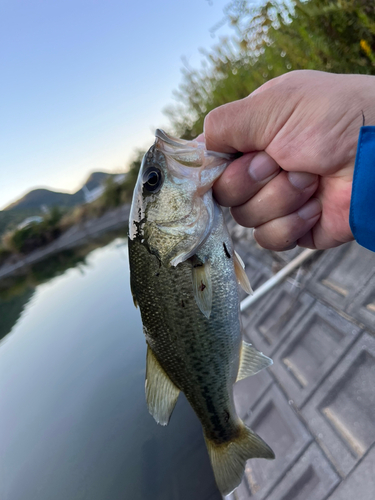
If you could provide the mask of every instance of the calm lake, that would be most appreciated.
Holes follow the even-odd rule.
[[[105,247],[95,249],[83,256],[70,255],[66,266],[61,264],[61,257],[39,265],[30,277],[19,280],[8,289],[2,290],[0,301],[0,398],[0,500],[211,500],[222,499],[215,485],[199,422],[182,394],[167,428],[158,426],[148,412],[144,394],[146,343],[143,335],[139,311],[134,307],[130,291],[126,238],[116,238]],[[57,267],[56,276],[50,278],[46,269]]]

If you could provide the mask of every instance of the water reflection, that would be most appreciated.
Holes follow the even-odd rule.
[[[168,428],[157,426],[147,411],[144,396],[145,345],[138,311],[134,307],[130,294],[127,261],[127,248],[124,239],[117,239],[105,247],[83,254],[57,257],[58,266],[48,265],[35,269],[2,292],[2,332],[10,331],[0,346],[0,447],[1,451],[0,496],[1,500],[132,499],[152,500],[221,499],[215,486],[199,423],[186,401],[181,396]],[[5,307],[13,301],[13,309]]]
[[[9,332],[17,321],[25,306],[32,296],[35,290],[36,286],[62,274],[70,268],[78,267],[80,270],[87,265],[86,258],[94,249],[102,247],[111,242],[117,237],[124,239],[119,239],[118,245],[125,244],[125,232],[109,232],[101,236],[75,248],[64,250],[30,266],[21,270],[19,274],[0,280],[0,340]]]
[[[31,298],[35,289],[30,286],[24,286],[19,290],[13,290],[13,293],[6,294],[4,293],[2,298],[0,298],[0,340],[8,334],[11,330],[19,318],[25,306]]]

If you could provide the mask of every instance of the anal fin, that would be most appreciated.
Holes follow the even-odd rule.
[[[175,406],[180,391],[173,383],[163,369],[149,346],[147,346],[146,376],[145,387],[147,405],[150,413],[159,424],[164,425],[168,424],[171,414]]]
[[[236,382],[249,376],[254,375],[263,369],[273,364],[272,358],[271,359],[260,352],[251,345],[245,342],[242,342],[240,357],[240,364]]]

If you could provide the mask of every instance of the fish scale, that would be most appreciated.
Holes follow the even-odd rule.
[[[222,242],[218,244],[216,236],[212,235],[202,249],[203,252],[214,244],[218,245],[218,249],[212,253],[212,282],[215,292],[213,298],[212,318],[208,319],[204,317],[196,304],[191,285],[192,262],[188,261],[180,264],[175,268],[159,264],[157,258],[149,253],[141,243],[129,240],[129,255],[134,271],[131,275],[131,285],[140,307],[148,344],[171,380],[185,395],[200,419],[206,435],[211,438],[223,437],[229,440],[236,429],[231,423],[238,419],[228,389],[235,382],[238,370],[238,354],[233,363],[228,362],[238,350],[241,340],[238,310],[238,294],[232,291],[237,289],[233,264],[228,262]],[[211,408],[207,407],[207,391],[209,391]],[[225,234],[223,239],[228,240],[229,236]],[[165,290],[161,296],[160,289]],[[180,301],[184,301],[183,308]]]

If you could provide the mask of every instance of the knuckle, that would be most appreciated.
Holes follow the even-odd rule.
[[[229,180],[224,175],[215,183],[214,188],[214,195],[216,200],[221,206],[228,207],[234,205],[234,194]]]
[[[217,140],[221,135],[220,127],[223,122],[223,115],[224,111],[222,106],[210,111],[206,116],[204,120],[204,134],[207,147],[212,149],[212,145],[216,144]]]
[[[250,217],[246,216],[242,207],[233,207],[230,209],[232,216],[236,222],[242,226],[249,228],[255,227],[250,219]]]
[[[299,218],[296,214],[292,214],[292,215],[284,217],[280,219],[275,219],[254,229],[254,236],[260,245],[266,248],[277,251],[282,251],[294,248],[298,239],[304,235],[311,227]]]
[[[214,127],[216,122],[215,118],[215,114],[217,114],[217,108],[208,113],[205,117],[204,122],[204,130],[205,136],[211,134],[212,130]]]

